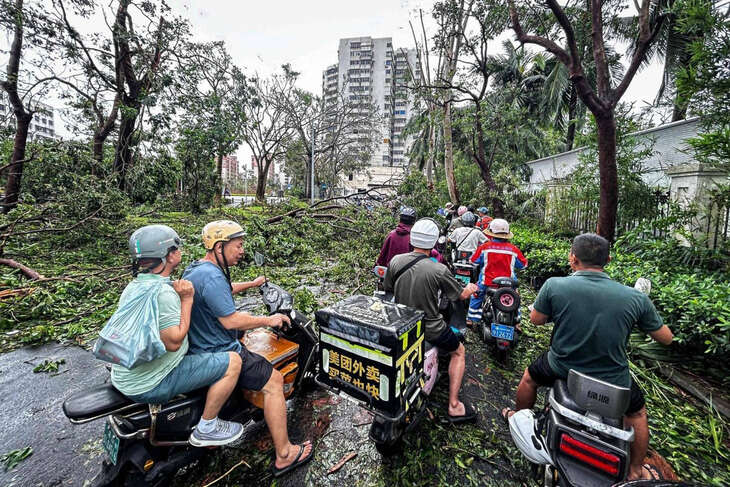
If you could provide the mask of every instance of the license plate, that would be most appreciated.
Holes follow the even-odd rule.
[[[106,421],[103,439],[103,447],[111,462],[115,465],[117,464],[119,450],[120,440],[114,433],[110,426],[108,421]]]
[[[462,275],[456,274],[456,279],[464,283],[464,284],[468,284],[471,282],[470,277],[471,276],[466,275]]]
[[[491,334],[493,338],[507,340],[512,341],[514,337],[514,327],[510,326],[503,325],[497,324],[491,324]]]

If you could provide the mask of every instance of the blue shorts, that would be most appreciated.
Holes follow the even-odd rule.
[[[161,404],[167,402],[178,395],[208,386],[216,382],[222,378],[227,370],[229,363],[229,352],[218,352],[216,353],[186,354],[180,362],[159,384],[149,391],[139,394],[126,396],[136,402],[143,403]]]

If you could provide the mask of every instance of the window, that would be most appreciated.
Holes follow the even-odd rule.
[[[348,176],[348,180],[351,181],[353,181],[353,174],[349,174]]]
[[[386,45],[386,47],[392,47],[392,42],[388,42]]]
[[[390,66],[391,64],[391,60],[386,60],[385,64],[386,66]]]
[[[359,49],[361,45],[361,42],[351,42],[350,45],[351,48],[354,49]]]

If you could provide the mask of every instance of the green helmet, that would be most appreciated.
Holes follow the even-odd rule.
[[[133,261],[148,258],[157,258],[164,261],[169,252],[182,246],[182,241],[176,232],[171,228],[165,225],[148,225],[140,228],[133,232],[129,240],[129,249],[130,255]]]

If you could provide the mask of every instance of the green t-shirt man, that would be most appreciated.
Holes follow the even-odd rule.
[[[178,350],[172,352],[168,351],[153,361],[143,363],[130,370],[118,365],[112,365],[112,371],[111,376],[113,385],[121,392],[126,395],[138,395],[152,390],[178,365],[188,351],[188,339],[186,335]],[[119,305],[121,306],[126,300],[131,290],[140,285],[148,285],[151,281],[160,280],[161,288],[158,295],[159,329],[163,330],[169,327],[180,325],[181,303],[179,295],[169,283],[171,279],[155,274],[145,273],[139,275],[127,285],[120,298]]]
[[[541,289],[534,304],[535,310],[551,318],[555,325],[547,357],[549,365],[557,374],[566,377],[571,368],[616,385],[630,387],[630,377],[626,350],[630,334],[634,325],[646,333],[654,332],[662,327],[662,321],[649,297],[635,289],[611,280],[605,272],[591,271],[578,271],[568,277],[549,278]]]

